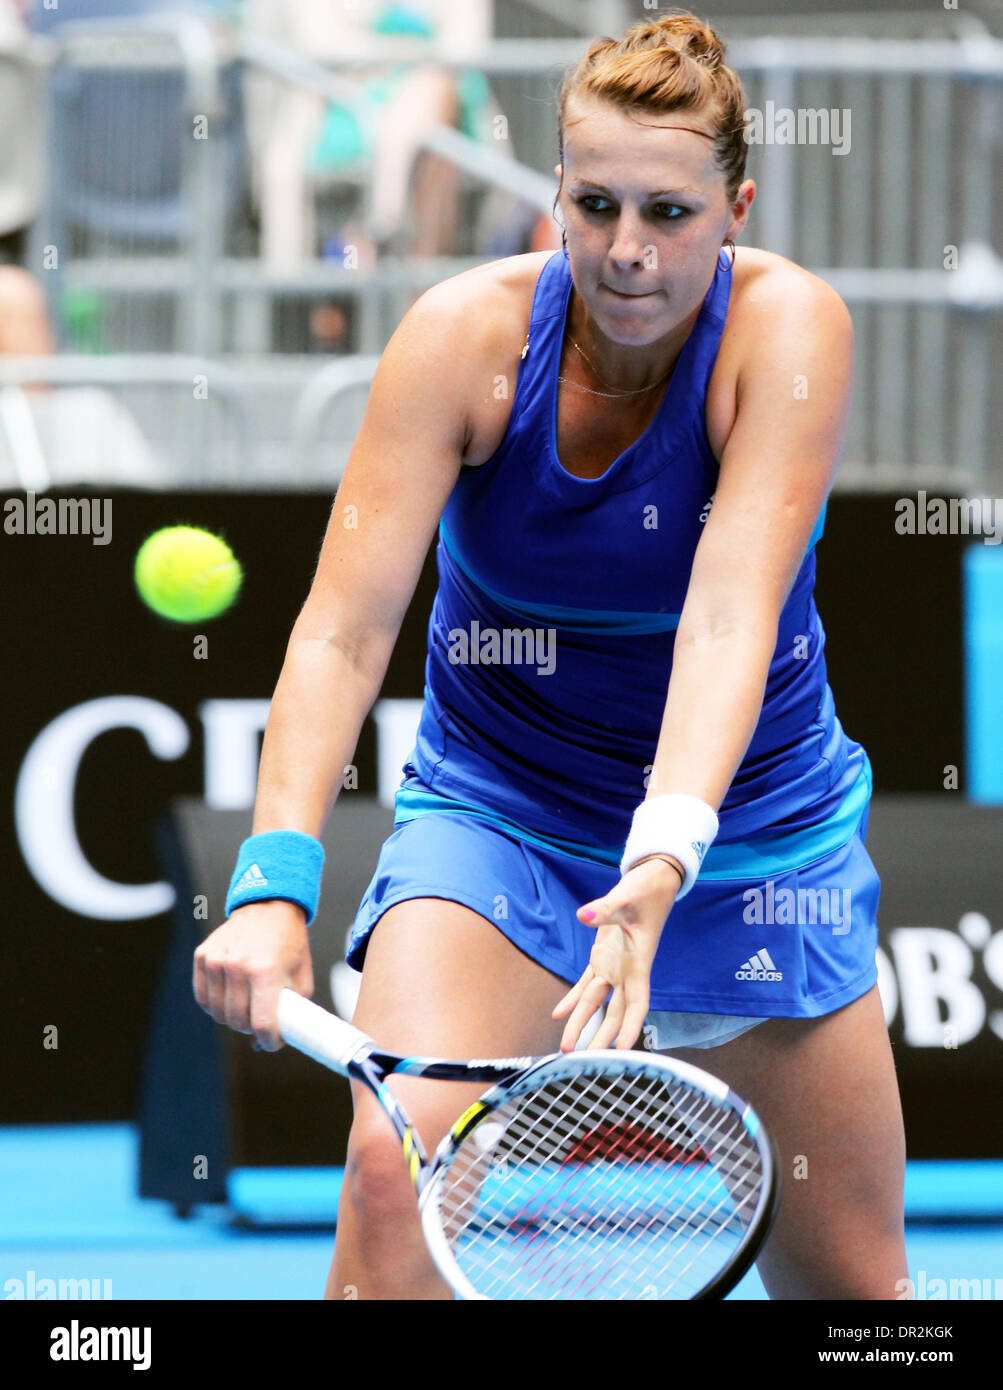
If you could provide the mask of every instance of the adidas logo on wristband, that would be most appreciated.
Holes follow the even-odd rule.
[[[234,891],[264,886],[268,885],[268,880],[261,870],[258,864],[254,863],[247,869],[238,882]]]

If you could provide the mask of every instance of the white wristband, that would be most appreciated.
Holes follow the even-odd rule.
[[[682,794],[666,794],[647,799],[635,809],[620,868],[622,877],[639,861],[654,854],[668,854],[679,861],[685,871],[683,882],[676,896],[676,901],[689,892],[697,878],[704,857],[718,831],[718,817],[710,806],[699,798]]]

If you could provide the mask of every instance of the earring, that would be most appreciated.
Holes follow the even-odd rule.
[[[737,253],[735,244],[733,240],[729,239],[722,244],[726,247],[730,247],[731,251],[731,255],[730,266],[733,266],[735,262],[735,258]]]

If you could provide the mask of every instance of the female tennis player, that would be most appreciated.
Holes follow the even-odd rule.
[[[307,927],[317,909],[322,829],[379,687],[435,531],[440,584],[429,624],[424,713],[396,800],[395,822],[357,915],[348,959],[363,972],[354,1024],[400,1053],[464,1057],[531,1055],[576,1046],[590,1018],[606,1005],[591,1047],[649,1045],[710,1068],[756,1108],[780,1148],[784,1199],[758,1267],[771,1298],[890,1299],[907,1272],[903,1227],[904,1135],[893,1062],[875,979],[877,876],[864,845],[871,781],[866,752],[842,731],[826,679],[822,629],[813,599],[815,545],[843,440],[851,386],[852,334],[847,308],[827,285],[781,256],[735,246],[756,191],[745,177],[744,93],[713,30],[678,12],[594,43],[560,92],[558,199],[566,248],[493,262],[434,286],[408,312],[385,350],[335,503],[313,585],[290,639],[264,738],[253,834],[241,849],[223,923],[195,953],[194,993],[210,1015],[275,1050],[279,988],[313,992]],[[447,1298],[427,1253],[397,1141],[374,1100],[358,1088],[327,1297]],[[405,1078],[394,1086],[431,1146],[480,1089]]]

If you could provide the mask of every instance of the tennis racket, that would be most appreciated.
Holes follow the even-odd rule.
[[[439,1273],[462,1299],[722,1299],[745,1273],[767,1236],[779,1199],[778,1167],[771,1140],[752,1109],[722,1082],[704,1071],[653,1053],[596,1049],[534,1058],[460,1061],[402,1056],[381,1050],[373,1039],[302,996],[285,988],[279,995],[278,1026],[284,1041],[334,1071],[362,1083],[374,1094],[397,1133],[416,1194],[424,1237]],[[393,1074],[494,1084],[456,1120],[430,1160],[409,1118],[386,1082]]]

